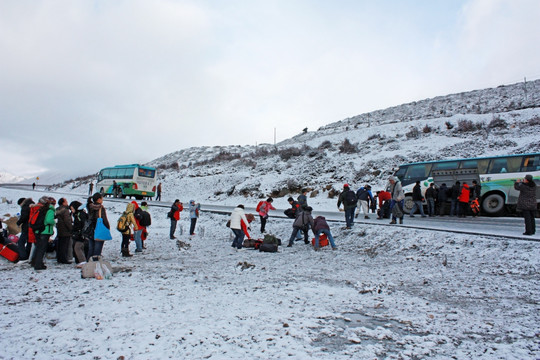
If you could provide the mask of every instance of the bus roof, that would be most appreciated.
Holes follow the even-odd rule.
[[[111,167],[107,167],[100,170],[119,168],[140,168],[150,170],[155,170],[155,168],[141,165],[139,164],[128,164],[126,165],[116,165]]]
[[[422,162],[418,162],[402,164],[399,166],[405,166],[423,164],[440,163],[457,161],[472,160],[492,159],[493,158],[505,158],[523,156],[539,156],[540,154],[540,153],[526,153],[522,154],[508,155],[488,156],[486,157],[464,158],[451,159],[439,160],[428,161]]]

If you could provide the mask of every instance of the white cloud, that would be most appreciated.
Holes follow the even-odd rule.
[[[540,13],[537,1],[475,1],[445,3],[431,2],[417,6],[395,2],[343,1],[340,6],[319,1],[141,1],[92,2],[66,1],[0,2],[0,48],[7,49],[0,62],[0,118],[3,126],[0,138],[16,139],[33,150],[47,134],[46,157],[33,159],[39,168],[79,167],[89,172],[110,164],[142,162],[188,146],[273,142],[273,129],[277,127],[278,141],[298,133],[305,127],[314,130],[322,125],[364,112],[424,98],[516,81],[532,73],[537,74],[539,29],[534,15]],[[87,149],[89,155],[82,159],[76,153],[81,148]],[[16,143],[7,151],[18,152]]]

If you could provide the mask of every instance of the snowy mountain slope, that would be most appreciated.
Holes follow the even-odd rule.
[[[323,127],[316,131],[302,133],[275,145],[194,147],[170,153],[147,164],[159,168],[159,179],[163,184],[165,198],[181,196],[202,201],[215,201],[233,204],[248,197],[254,200],[272,195],[279,198],[297,194],[303,186],[309,189],[316,202],[327,202],[345,182],[358,186],[368,182],[378,189],[384,186],[388,177],[401,163],[440,159],[532,152],[540,151],[538,139],[540,134],[540,80],[528,83],[526,93],[523,83],[495,88],[438,97],[356,116]],[[84,192],[89,180],[84,180],[78,183],[70,183],[68,187]]]

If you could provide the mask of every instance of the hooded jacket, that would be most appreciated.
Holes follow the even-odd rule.
[[[70,211],[67,206],[61,206],[56,209],[55,213],[55,217],[56,217],[58,221],[56,225],[58,232],[58,236],[63,237],[68,237],[72,235],[73,225],[72,219]]]
[[[133,225],[133,230],[138,232],[139,228],[139,227],[134,216],[134,213],[135,207],[133,203],[128,203],[124,212],[123,215],[126,215],[126,220],[125,225],[129,228],[125,231],[121,233],[125,235],[130,235],[131,233],[131,225]]]
[[[17,222],[17,225],[21,226],[21,231],[24,232],[28,232],[28,224],[30,213],[30,206],[34,204],[34,201],[30,198],[26,198],[21,204],[21,214]]]

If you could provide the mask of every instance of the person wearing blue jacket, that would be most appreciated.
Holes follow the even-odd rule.
[[[195,235],[195,233],[194,233],[197,220],[199,216],[200,207],[200,203],[195,203],[195,201],[194,200],[190,200],[189,205],[190,218],[191,222],[190,229],[190,235]]]

